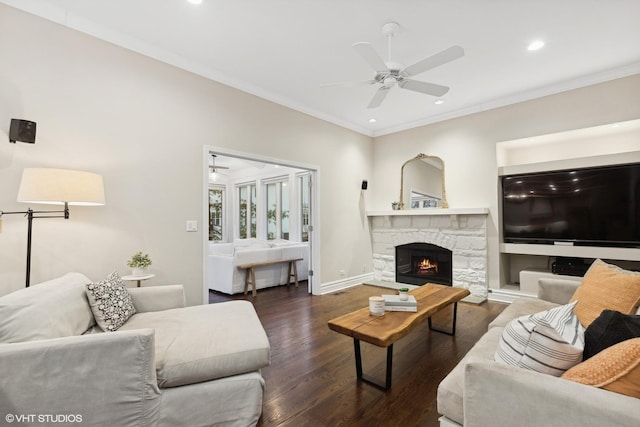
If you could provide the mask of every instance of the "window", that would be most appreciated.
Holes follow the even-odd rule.
[[[239,227],[239,238],[256,238],[256,184],[245,184],[237,187],[238,191],[239,211],[238,221]]]
[[[300,193],[299,195],[300,211],[301,241],[306,242],[309,240],[308,229],[309,229],[310,221],[310,174],[306,173],[298,176]]]
[[[224,219],[223,215],[224,211],[224,187],[213,186],[209,188],[209,241],[223,241],[225,236],[224,229]]]
[[[267,240],[280,239],[289,239],[289,190],[286,178],[281,178],[280,180],[266,183],[267,231]]]

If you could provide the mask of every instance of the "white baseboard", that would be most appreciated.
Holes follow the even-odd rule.
[[[536,297],[536,295],[521,292],[517,291],[513,291],[501,289],[495,289],[491,288],[493,289],[489,289],[488,298],[491,301],[510,303],[521,297]]]
[[[336,292],[345,289],[362,284],[364,282],[368,281],[373,280],[375,274],[371,273],[367,273],[360,275],[346,278],[331,282],[323,283],[320,286],[320,295],[325,294]]]
[[[445,416],[442,416],[438,419],[440,427],[462,427],[461,425],[449,419]]]

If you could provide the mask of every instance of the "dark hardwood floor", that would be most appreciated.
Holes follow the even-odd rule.
[[[362,285],[331,294],[314,296],[308,294],[306,282],[302,282],[299,288],[282,286],[260,290],[256,297],[240,295],[230,296],[210,291],[210,302],[215,303],[235,299],[247,299],[253,303],[268,335],[272,350],[271,365],[262,371],[266,384],[262,416],[258,426],[437,426],[436,391],[439,383],[487,329],[487,325],[505,308],[504,304],[488,302],[478,305],[459,302],[456,337],[429,330],[426,322],[394,345],[392,388],[386,392],[367,384],[356,381],[353,342],[351,338],[329,330],[327,320],[368,305],[368,296],[394,292],[388,289]],[[363,371],[382,380],[384,376],[386,350],[362,342]],[[434,326],[449,327],[452,310],[446,309],[432,318]]]

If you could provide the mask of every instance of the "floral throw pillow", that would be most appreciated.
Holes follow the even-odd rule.
[[[101,329],[108,332],[115,331],[125,323],[136,311],[131,297],[124,283],[117,272],[112,272],[105,280],[95,283],[90,283],[86,285],[86,291],[92,311],[94,315],[96,322]]]

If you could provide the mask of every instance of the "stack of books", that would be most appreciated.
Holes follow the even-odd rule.
[[[401,300],[399,295],[395,295],[383,294],[382,296],[385,301],[385,311],[396,311],[417,312],[417,301],[413,295],[409,295],[407,300]]]

